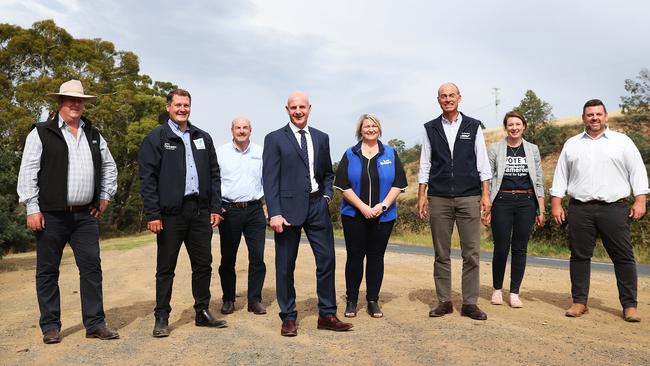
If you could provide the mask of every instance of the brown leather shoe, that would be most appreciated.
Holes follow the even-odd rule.
[[[256,302],[254,303],[249,303],[247,309],[248,312],[252,312],[257,315],[262,315],[267,313],[266,309],[262,303],[260,302]]]
[[[576,318],[588,313],[589,310],[586,304],[581,304],[575,303],[565,312],[565,316],[570,317],[576,317]]]
[[[463,304],[461,307],[461,316],[466,316],[472,318],[470,319],[479,320],[486,320],[487,318],[487,314],[480,309],[477,305],[473,304]]]
[[[350,323],[346,323],[341,321],[334,315],[331,314],[324,317],[319,316],[317,324],[317,329],[324,329],[336,331],[345,331],[349,330],[354,326]]]
[[[623,310],[623,317],[625,321],[630,322],[640,322],[641,318],[637,311],[637,307],[628,307]]]
[[[116,331],[110,328],[103,324],[92,331],[86,333],[86,338],[98,338],[101,340],[107,340],[118,339],[119,335]]]
[[[284,320],[282,324],[281,331],[281,336],[291,337],[296,336],[297,336],[297,327],[296,320],[289,319],[291,320]]]
[[[48,344],[56,344],[61,342],[61,335],[59,330],[55,328],[56,329],[51,329],[43,333],[43,343]]]
[[[224,301],[222,307],[220,311],[223,314],[231,314],[233,313],[235,309],[234,302],[232,301]]]
[[[451,301],[447,301],[443,302],[439,302],[437,306],[433,309],[431,309],[429,313],[429,317],[441,317],[447,314],[453,313],[453,305]]]

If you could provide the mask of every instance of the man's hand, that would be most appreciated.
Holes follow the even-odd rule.
[[[147,223],[147,229],[151,231],[151,232],[155,234],[159,234],[163,229],[162,221],[160,220],[152,220]]]
[[[210,216],[210,221],[212,228],[214,228],[218,226],[223,219],[224,218],[220,215],[216,213],[211,213]]]
[[[276,233],[282,233],[283,231],[283,227],[286,226],[291,226],[289,222],[285,220],[283,216],[282,215],[278,215],[276,216],[271,218],[269,224]]]
[[[633,204],[630,209],[629,217],[636,221],[639,220],[645,215],[646,211],[646,195],[637,195],[639,196],[635,196],[635,200]]]
[[[486,226],[490,225],[491,221],[491,211],[486,211],[488,212],[483,212],[481,215],[481,223],[485,226]]]
[[[552,197],[551,200],[551,214],[556,224],[561,225],[565,220],[565,213],[561,205],[561,198],[557,197]]]
[[[99,204],[99,208],[92,208],[91,207],[90,214],[98,219],[100,219],[103,214],[107,208],[110,202],[109,200],[101,199],[100,198]]]
[[[424,219],[427,215],[427,208],[428,204],[427,200],[427,196],[426,192],[427,186],[426,184],[419,184],[418,189],[418,201],[417,206],[420,219]]]
[[[491,206],[492,206],[489,194],[481,194],[480,206],[481,216],[489,214],[491,210]]]
[[[26,216],[26,225],[30,230],[35,231],[40,231],[44,229],[45,227],[45,222],[44,217],[41,212],[37,212]]]

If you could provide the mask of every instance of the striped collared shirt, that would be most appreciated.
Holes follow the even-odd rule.
[[[67,203],[72,206],[89,204],[93,200],[94,186],[94,171],[91,151],[83,129],[85,123],[81,120],[75,137],[63,119],[59,116],[59,127],[65,140],[68,150],[68,167],[67,188],[68,192]],[[28,135],[25,143],[18,180],[17,192],[19,196],[19,202],[25,203],[28,215],[39,212],[40,210],[38,199],[39,195],[39,186],[38,175],[43,147],[37,130],[33,129]],[[117,168],[114,160],[103,137],[100,134],[100,150],[102,162],[101,172],[100,199],[110,200],[117,191]]]

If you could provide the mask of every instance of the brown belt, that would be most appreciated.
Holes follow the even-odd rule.
[[[535,192],[531,189],[525,190],[504,190],[502,189],[498,191],[501,193],[520,194],[532,194]]]

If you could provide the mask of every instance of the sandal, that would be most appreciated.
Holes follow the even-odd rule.
[[[383,313],[377,301],[368,301],[367,311],[370,316],[374,318],[379,318],[383,317]]]
[[[356,317],[357,313],[357,301],[347,301],[346,305],[346,309],[344,315],[345,317],[349,318]]]

